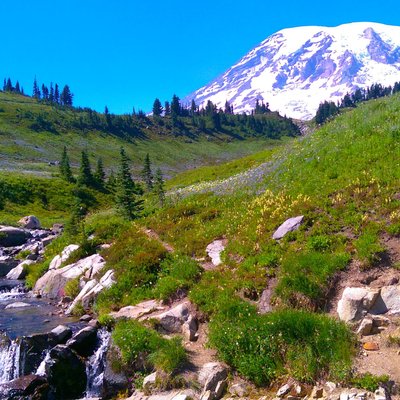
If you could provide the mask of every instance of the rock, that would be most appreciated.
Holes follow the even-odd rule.
[[[156,383],[158,376],[157,372],[155,372],[145,377],[143,381],[143,389],[150,390],[156,385]]]
[[[87,381],[85,364],[72,349],[64,345],[56,345],[50,352],[50,359],[46,364],[45,368],[49,383],[51,387],[51,392],[55,399],[77,399],[82,398],[85,390]]]
[[[220,265],[222,262],[221,257],[221,253],[225,250],[226,244],[226,240],[222,239],[218,239],[220,240],[216,240],[211,243],[206,247],[206,251],[208,255],[211,259],[212,265],[216,266]]]
[[[190,315],[188,319],[182,326],[182,331],[185,337],[190,341],[196,341],[198,338],[198,333],[197,335],[198,327],[198,323],[197,318],[193,317],[195,316]]]
[[[18,265],[18,261],[16,261],[13,257],[7,256],[0,256],[0,277],[2,277],[6,276]],[[0,239],[1,241],[1,236]]]
[[[6,278],[12,280],[17,280],[24,279],[26,275],[26,269],[25,267],[34,263],[32,260],[25,260],[20,263],[14,268],[6,275]]]
[[[372,315],[373,322],[373,326],[376,327],[384,327],[389,326],[390,322],[390,319],[386,317],[378,315],[374,315],[373,317]]]
[[[233,396],[241,397],[245,397],[248,394],[249,390],[248,385],[247,385],[244,383],[238,383],[229,387],[229,393]]]
[[[182,325],[189,319],[190,313],[189,307],[190,303],[186,302],[181,304],[180,304],[173,308],[157,316],[154,316],[154,319],[158,320],[158,324],[166,331],[170,333],[178,333],[182,332]]]
[[[23,302],[16,302],[9,304],[4,308],[7,309],[19,309],[24,308],[31,307],[31,305],[27,303]]]
[[[112,286],[115,283],[114,272],[113,270],[108,270],[98,283],[96,279],[93,279],[87,282],[69,307],[66,312],[68,314],[72,313],[75,306],[80,303],[85,310],[89,309],[90,306],[101,291]]]
[[[0,247],[10,247],[19,246],[25,244],[31,235],[28,231],[23,229],[11,227],[0,227]]]
[[[47,394],[48,390],[47,380],[43,377],[36,375],[29,375],[23,376],[6,383],[0,385],[0,394],[1,398],[8,399],[43,399],[47,398]]]
[[[118,320],[123,318],[132,319],[138,319],[143,316],[151,313],[155,311],[159,311],[165,309],[158,300],[149,300],[140,303],[135,306],[127,306],[122,308],[117,312],[111,312],[109,315]]]
[[[63,224],[57,223],[53,224],[53,225],[51,229],[52,232],[58,235],[62,233],[64,228]]]
[[[338,303],[337,311],[340,319],[346,322],[354,322],[363,318],[371,308],[374,304],[379,295],[380,291],[381,290],[371,289],[367,287],[358,288],[352,287],[346,287],[343,293],[341,298]]]
[[[204,392],[203,392],[200,398],[200,400],[214,400],[215,398],[213,393],[209,390],[208,390]]]
[[[328,394],[332,392],[337,389],[337,384],[333,382],[328,381],[327,383],[326,381],[324,388],[325,390]]]
[[[304,216],[297,216],[299,217],[294,217],[287,220],[281,225],[278,228],[274,233],[272,237],[273,239],[278,240],[282,238],[288,233],[297,230],[303,222]]]
[[[305,387],[301,384],[296,384],[295,388],[295,392],[297,396],[304,397],[307,393],[307,391]]]
[[[372,342],[367,342],[363,344],[363,348],[366,350],[371,351],[375,351],[379,350],[379,346],[378,343]]]
[[[21,218],[18,222],[18,224],[24,228],[33,230],[36,229],[41,229],[41,225],[39,219],[36,217],[32,215],[31,215]]]
[[[77,250],[80,246],[75,244],[71,244],[71,245],[65,247],[61,253],[61,254],[54,257],[49,266],[49,270],[56,269],[58,269],[61,265],[61,264],[67,260],[73,251]]]
[[[93,354],[96,346],[97,340],[97,329],[91,326],[87,326],[79,331],[75,334],[67,341],[66,346],[70,348],[83,357],[88,357]]]
[[[384,305],[383,310],[378,310],[383,312],[375,312],[371,311],[372,313],[379,314],[387,313],[391,315],[400,313],[400,286],[386,286],[381,288],[380,296]]]
[[[279,388],[279,389],[276,394],[277,397],[283,397],[289,393],[291,389],[291,385],[287,384],[286,384]]]
[[[69,339],[72,337],[72,330],[68,327],[64,325],[59,325],[50,332],[49,336],[58,344],[63,344]]]
[[[83,322],[89,322],[92,318],[92,316],[88,314],[84,314],[86,315],[81,316],[79,320]]]
[[[212,362],[204,365],[201,369],[199,373],[198,380],[201,385],[203,386],[203,393],[210,391],[214,397],[218,386],[218,390],[222,388],[218,384],[222,381],[226,381],[228,372],[226,367],[222,364],[217,362]]]
[[[94,269],[98,270],[100,263],[103,268],[105,264],[104,260],[99,254],[95,254],[80,260],[77,262],[58,269],[52,269],[46,272],[35,284],[34,291],[38,291],[43,295],[47,295],[53,298],[64,296],[64,288],[67,282],[81,276],[88,271]]]
[[[356,333],[362,336],[366,336],[371,334],[374,323],[373,319],[371,318],[367,318],[366,316],[361,322],[359,327]]]
[[[311,399],[319,399],[323,397],[324,397],[324,391],[322,387],[320,387],[314,386],[310,396]]]
[[[214,399],[218,400],[218,399],[222,398],[223,395],[226,389],[227,385],[227,384],[226,380],[222,380],[217,383],[214,393]]]
[[[375,391],[374,396],[374,400],[390,400],[390,396],[386,389],[382,387],[380,387]]]
[[[42,239],[42,243],[43,247],[44,247],[48,246],[51,242],[57,238],[57,235],[51,235],[47,236],[48,237]]]

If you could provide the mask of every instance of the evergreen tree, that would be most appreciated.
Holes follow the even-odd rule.
[[[159,200],[161,206],[163,206],[165,202],[165,196],[164,181],[162,173],[159,167],[156,171],[154,182],[154,187],[153,191],[157,196]]]
[[[6,84],[6,88],[4,89],[8,92],[12,92],[13,90],[13,88],[12,83],[10,78],[8,78]]]
[[[181,114],[181,108],[180,101],[179,97],[174,94],[171,103],[171,112],[172,116],[180,116]]]
[[[41,96],[41,95],[38,84],[37,83],[36,76],[34,79],[33,88],[33,92],[32,96],[37,99],[39,100]]]
[[[156,116],[161,116],[163,109],[160,101],[157,97],[154,101],[153,106],[153,115]]]
[[[151,163],[150,158],[148,152],[147,154],[144,161],[144,166],[142,172],[142,177],[144,182],[145,182],[147,190],[150,191],[152,190],[153,186],[153,175],[151,169]]]
[[[82,151],[81,156],[81,161],[78,178],[78,184],[80,185],[93,186],[94,182],[94,179],[92,174],[91,169],[90,163],[88,155],[86,151]]]
[[[194,100],[195,99],[192,99],[191,104],[190,110],[191,116],[194,116],[196,114],[197,110],[197,106]]]
[[[167,101],[165,101],[164,111],[164,115],[166,115],[166,116],[171,114],[171,112],[170,103]]]
[[[68,155],[66,146],[64,146],[60,164],[60,173],[62,178],[68,182],[74,182],[74,180],[71,169]]]
[[[43,83],[42,85],[42,99],[44,100],[48,100],[49,98],[49,91],[47,87]]]
[[[129,166],[129,160],[123,148],[121,146],[120,155],[121,158],[120,163],[120,167],[117,178],[117,184],[115,197],[117,206],[120,210],[122,214],[126,216],[130,220],[137,218],[142,210],[142,206],[143,200],[139,198],[140,192],[139,187],[134,182],[131,176]]]
[[[59,87],[57,83],[55,84],[54,95],[54,102],[57,104],[59,104],[60,100],[60,96]]]
[[[19,81],[17,81],[15,87],[15,92],[19,94],[21,93],[21,91]]]
[[[49,100],[50,102],[54,102],[54,91],[53,84],[51,81],[50,85],[49,94]]]
[[[96,170],[94,176],[98,185],[100,188],[104,188],[105,182],[105,174],[103,162],[101,157],[97,161]]]
[[[72,106],[73,102],[73,94],[72,94],[68,85],[65,85],[60,95],[60,99],[59,101],[61,105],[68,106]]]
[[[115,193],[117,184],[117,181],[113,170],[112,169],[109,175],[107,180],[106,185],[107,190],[111,192],[111,193]]]
[[[6,78],[4,78],[3,85],[3,91],[6,91],[6,87],[7,83],[6,82]]]

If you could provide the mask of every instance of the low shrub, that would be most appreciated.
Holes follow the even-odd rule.
[[[378,389],[380,385],[385,383],[389,381],[389,376],[387,375],[376,376],[368,372],[363,374],[357,375],[354,377],[350,379],[350,383],[354,386],[368,391],[373,392]]]
[[[384,249],[379,242],[379,238],[378,233],[376,229],[369,228],[364,231],[354,243],[357,253],[357,257],[362,263],[364,269],[372,266],[382,258],[380,257]]]

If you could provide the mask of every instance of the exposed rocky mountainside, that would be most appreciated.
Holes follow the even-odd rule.
[[[365,88],[375,83],[380,83],[386,86],[391,85],[400,79],[400,27],[364,22],[366,23],[353,23],[332,27],[307,26],[282,30],[272,35],[243,57],[240,61],[207,85],[186,97],[187,104],[193,99],[203,107],[209,99],[222,108],[227,100],[234,106],[235,112],[249,111],[255,108],[256,99],[269,103],[272,110],[276,110],[291,117],[301,119],[312,119],[320,102],[327,100],[335,101],[342,98],[347,92],[353,92],[358,88]]]

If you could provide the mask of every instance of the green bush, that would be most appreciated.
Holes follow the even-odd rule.
[[[385,383],[389,381],[389,377],[390,376],[386,375],[377,376],[367,372],[368,373],[361,374],[354,377],[350,379],[350,383],[354,386],[368,391],[373,392],[378,389],[380,385]]]
[[[130,320],[128,321],[120,321],[116,323],[112,336],[114,342],[120,349],[123,363],[128,367],[133,367],[140,357],[144,357],[148,364],[153,367],[160,369],[167,373],[173,373],[186,359],[186,354],[179,339],[177,338],[171,340],[165,339],[155,331],[144,326],[137,321]]]

